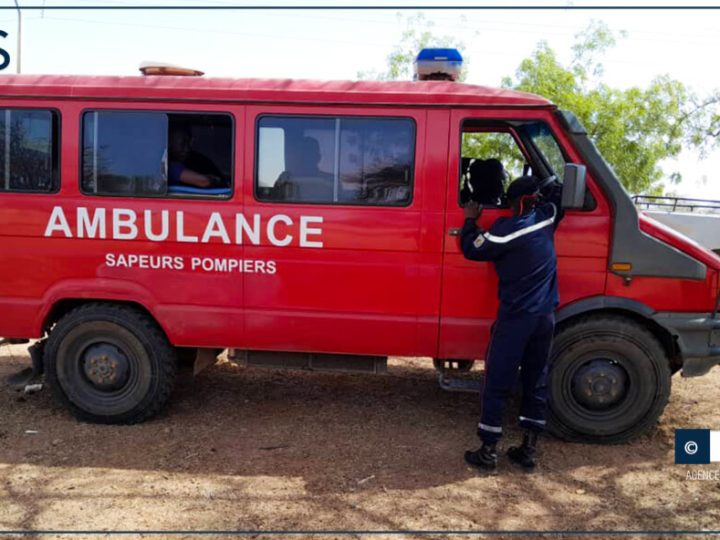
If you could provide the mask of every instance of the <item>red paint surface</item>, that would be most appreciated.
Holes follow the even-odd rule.
[[[57,302],[69,299],[105,299],[137,302],[150,311],[175,345],[456,358],[482,358],[497,307],[496,278],[491,264],[465,260],[450,229],[462,227],[463,214],[458,205],[459,141],[461,120],[469,118],[545,119],[574,162],[582,162],[567,142],[544,99],[516,92],[450,83],[400,83],[281,81],[126,77],[4,76],[0,106],[52,108],[61,112],[61,191],[56,194],[0,193],[0,335],[7,337],[40,337],[44,319]],[[256,118],[266,113],[383,116],[413,118],[417,127],[413,203],[403,208],[287,204],[256,201],[253,194]],[[107,108],[176,111],[220,111],[233,114],[235,126],[234,196],[224,201],[85,196],[79,192],[79,129],[82,110]],[[322,216],[322,248],[299,248],[296,228],[291,246],[274,247],[263,232],[259,245],[224,244],[217,239],[206,244],[43,237],[52,207],[61,205],[73,227],[76,207],[97,208],[184,212],[187,230],[198,235],[212,212],[219,212],[229,224],[236,213],[260,215],[264,224],[271,215],[284,214],[297,223],[300,216]],[[611,208],[591,176],[587,185],[598,203],[593,212],[569,211],[557,232],[561,304],[602,294],[631,298],[659,310],[710,311],[716,289],[716,270],[709,270],[706,281],[637,278],[628,286],[607,271],[611,231]],[[277,263],[276,274],[110,268],[105,263],[106,253],[271,260]],[[720,259],[643,219],[642,230],[718,269]],[[486,210],[481,222],[485,227],[506,211]]]
[[[347,103],[355,105],[360,103],[405,105],[416,104],[475,105],[550,106],[550,101],[536,95],[504,89],[439,81],[404,82],[344,81],[202,78],[169,76],[153,77],[75,76],[59,75],[3,75],[2,96],[21,96],[85,99],[195,100],[265,102]]]

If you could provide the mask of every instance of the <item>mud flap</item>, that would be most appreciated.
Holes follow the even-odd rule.
[[[32,363],[32,367],[25,368],[7,378],[7,384],[16,389],[22,389],[27,392],[39,391],[42,387],[42,377],[44,373],[43,355],[44,353],[44,340],[37,342],[28,348]]]

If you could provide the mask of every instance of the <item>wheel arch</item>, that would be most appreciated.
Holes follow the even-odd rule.
[[[140,302],[128,300],[121,300],[110,298],[64,298],[56,300],[50,307],[44,317],[42,324],[42,334],[49,333],[53,325],[66,314],[75,309],[83,305],[92,304],[103,304],[124,306],[133,308],[143,313],[152,319],[156,323],[167,339],[169,339],[168,333],[157,318],[153,314],[149,308]]]
[[[150,290],[138,283],[126,280],[119,280],[103,278],[93,279],[67,279],[56,282],[44,293],[34,323],[40,336],[48,331],[57,320],[69,311],[81,305],[92,303],[102,303],[129,306],[135,307],[153,319],[168,338],[170,334],[167,328],[159,321],[154,309],[158,304],[157,300]]]
[[[670,368],[673,373],[679,370],[682,366],[682,357],[675,337],[672,332],[660,324],[651,317],[657,312],[648,306],[637,301],[621,297],[603,296],[596,296],[576,301],[565,306],[558,310],[556,317],[557,330],[560,330],[581,318],[592,316],[611,315],[621,316],[634,321],[649,330],[660,343],[665,351],[670,361]]]

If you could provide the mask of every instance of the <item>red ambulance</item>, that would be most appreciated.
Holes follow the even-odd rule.
[[[5,75],[0,86],[0,335],[13,340],[36,339],[33,351],[54,393],[79,419],[107,423],[132,423],[148,419],[162,408],[171,393],[178,358],[192,353],[200,363],[226,348],[248,365],[380,371],[388,355],[431,357],[437,365],[467,367],[484,356],[497,305],[495,272],[490,264],[464,260],[456,237],[462,224],[461,194],[472,160],[499,159],[513,178],[529,172],[542,178],[565,177],[566,216],[556,234],[561,300],[549,388],[553,432],[570,439],[609,442],[627,440],[653,426],[668,401],[672,374],[701,375],[720,362],[717,320],[719,257],[639,212],[574,115],[533,94],[451,82],[336,82],[220,79],[174,76],[102,77]],[[484,227],[509,211],[500,193],[482,216]]]

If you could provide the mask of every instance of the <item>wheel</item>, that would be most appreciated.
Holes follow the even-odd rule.
[[[129,424],[144,421],[157,413],[169,398],[176,374],[176,359],[174,350],[155,321],[144,313],[131,307],[110,304],[92,303],[74,309],[60,319],[50,333],[45,348],[44,359],[48,382],[55,397],[67,407],[80,420],[109,424]]]
[[[474,360],[464,360],[442,359],[433,359],[434,368],[438,371],[443,373],[446,372],[465,373],[471,370],[474,364]]]
[[[560,329],[553,345],[548,383],[549,430],[563,439],[600,443],[615,443],[627,441],[651,428],[662,413],[669,397],[671,384],[670,362],[662,346],[651,333],[633,320],[617,316],[590,316],[576,321]]]

